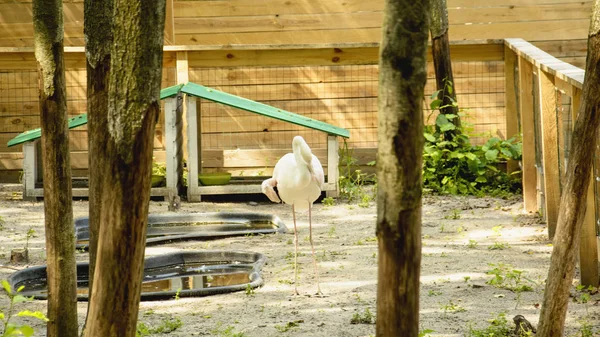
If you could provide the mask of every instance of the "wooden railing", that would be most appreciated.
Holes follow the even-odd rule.
[[[561,191],[572,130],[580,104],[585,71],[559,60],[522,39],[505,39],[506,105],[507,135],[522,134],[523,152],[522,164],[524,209],[529,212],[540,212],[547,221],[549,236],[553,237],[556,230]],[[581,235],[580,254],[581,284],[598,286],[599,280],[597,222],[599,209],[596,208],[597,192],[596,183],[596,174],[591,175],[587,198],[587,209]],[[515,162],[508,167],[515,170]]]

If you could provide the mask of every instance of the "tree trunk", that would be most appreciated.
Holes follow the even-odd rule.
[[[598,128],[600,124],[600,98],[597,94],[600,90],[600,0],[595,0],[588,39],[588,51],[584,84],[580,107],[575,124],[566,175],[566,182],[562,192],[556,232],[553,241],[553,248],[550,267],[547,279],[537,336],[542,337],[557,337],[563,335],[565,318],[569,301],[569,291],[572,284],[580,239],[581,227],[586,211],[586,196],[592,170],[593,157],[598,135]]]
[[[34,34],[35,55],[38,67],[40,108],[41,114],[42,136],[41,140],[44,188],[44,206],[47,259],[48,303],[48,312],[47,337],[78,336],[76,282],[75,241],[72,208],[72,186],[68,134],[66,84],[63,49],[63,17],[61,0],[34,0],[32,6]]]
[[[110,70],[110,51],[112,44],[112,32],[111,28],[112,16],[112,1],[98,0],[84,0],[84,29],[86,44],[87,74],[87,95],[88,129],[89,205],[89,290],[93,289],[93,280],[100,223],[100,217],[102,210],[103,179],[107,171],[105,146],[108,142],[108,82]]]
[[[417,336],[419,328],[419,285],[421,254],[421,175],[423,144],[423,114],[422,99],[427,76],[426,71],[426,55],[429,27],[430,1],[386,0],[382,42],[380,50],[378,158],[377,162],[379,186],[377,199],[378,203],[377,232],[379,247],[378,292],[377,305],[377,336]]]
[[[454,84],[450,52],[448,33],[448,16],[446,0],[432,0],[432,13],[430,30],[432,39],[432,51],[436,81],[437,90],[443,90],[438,97],[442,101],[441,106],[446,106],[439,111],[444,114],[457,114],[459,109],[451,104],[456,101],[456,89]],[[452,92],[446,90],[446,81],[452,83]],[[460,118],[457,118],[452,121],[456,126],[460,126]]]
[[[140,296],[150,191],[153,141],[155,126],[158,118],[162,65],[162,54],[165,7],[165,0],[115,0],[113,14],[113,40],[110,68],[107,128],[109,133],[104,151],[107,170],[104,174],[101,201],[102,205],[96,262],[89,314],[85,336],[108,336],[135,337]]]

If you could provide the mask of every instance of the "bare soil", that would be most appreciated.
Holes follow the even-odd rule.
[[[316,290],[308,232],[308,213],[299,214],[300,264],[299,296],[293,298],[293,234],[285,234],[229,238],[210,241],[185,241],[147,248],[147,256],[177,250],[194,250],[211,249],[261,252],[269,258],[263,270],[265,285],[251,294],[241,292],[198,298],[183,298],[164,301],[141,302],[139,320],[150,327],[157,327],[168,321],[180,320],[183,325],[168,335],[175,336],[245,336],[252,337],[281,336],[375,336],[375,324],[350,324],[355,313],[364,318],[367,309],[376,316],[377,246],[375,237],[376,207],[372,204],[366,208],[338,201],[333,207],[315,203],[313,214],[314,235],[321,277],[321,288],[327,296],[323,298],[312,296]],[[505,313],[511,325],[513,316],[521,314],[536,326],[552,247],[547,237],[546,226],[534,216],[522,214],[522,200],[426,196],[423,201],[423,255],[421,273],[421,328],[435,330],[430,336],[468,336],[469,327],[481,328],[500,313]],[[19,193],[3,192],[0,187],[0,216],[5,222],[0,233],[0,263],[9,267],[10,251],[25,246],[27,229],[33,228],[37,233],[29,242],[30,265],[43,265],[45,257],[43,219],[43,202],[21,202]],[[249,211],[276,214],[293,230],[291,206],[268,203],[257,197],[258,204],[243,202],[224,202],[182,203],[181,212]],[[582,295],[576,289],[578,275],[576,275],[567,317],[566,336],[582,336],[580,330],[583,322],[594,326],[595,336],[600,336],[600,295],[594,293],[586,304],[575,301]],[[523,271],[519,285],[529,285],[533,290],[519,293],[487,284],[494,276],[486,273],[502,264],[507,272]],[[88,201],[74,201],[74,217],[87,216]],[[44,300],[20,304],[17,309],[47,310]],[[153,201],[150,208],[152,213],[167,213],[167,203]],[[32,320],[25,320],[35,327],[37,336],[45,336],[45,326]],[[79,325],[83,324],[87,302],[79,302]],[[0,279],[5,279],[13,270],[2,267],[0,271]],[[9,301],[2,295],[0,309],[6,310]],[[87,253],[77,253],[78,260],[87,260]],[[12,265],[19,269],[26,265]]]

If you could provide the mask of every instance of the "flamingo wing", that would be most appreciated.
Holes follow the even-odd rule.
[[[275,186],[277,186],[277,180],[274,178],[270,178],[268,179],[263,181],[261,185],[262,192],[273,202],[280,203],[281,201],[274,189]]]

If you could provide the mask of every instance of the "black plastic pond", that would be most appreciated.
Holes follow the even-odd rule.
[[[265,256],[259,253],[235,251],[186,251],[149,257],[145,258],[141,300],[157,300],[178,297],[203,296],[238,291],[261,286],[263,282],[260,272],[266,260]],[[40,266],[23,269],[9,276],[8,281],[14,290],[24,285],[23,296],[32,296],[37,299],[47,299],[47,279],[46,266]],[[89,277],[88,263],[77,263],[77,286],[78,300],[88,300],[88,283]]]
[[[284,223],[276,216],[268,214],[254,213],[234,213],[217,212],[213,213],[162,214],[149,215],[146,244],[149,245],[179,240],[205,240],[216,239],[231,236],[238,236],[258,234],[286,233],[288,230]],[[78,249],[87,248],[89,239],[89,225],[87,216],[75,220],[75,229]]]

